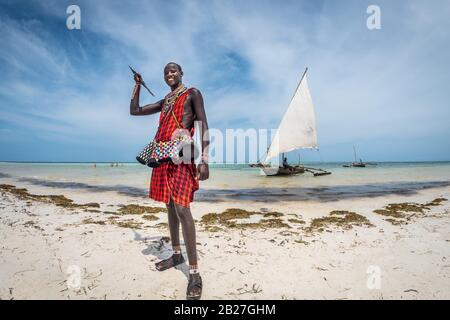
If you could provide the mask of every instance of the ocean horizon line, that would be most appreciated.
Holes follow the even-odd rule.
[[[38,164],[114,164],[118,163],[123,164],[141,164],[136,161],[116,161],[118,160],[110,161],[28,161],[0,160],[0,163],[15,163]],[[381,161],[368,160],[363,162],[367,164],[376,164],[380,163],[384,164],[395,163],[450,163],[450,160],[416,160],[394,161],[385,160]],[[323,163],[328,164],[345,164],[353,162],[351,161],[302,161],[301,164]],[[210,165],[249,165],[253,163],[217,163],[211,162]],[[296,164],[293,161],[292,164]]]

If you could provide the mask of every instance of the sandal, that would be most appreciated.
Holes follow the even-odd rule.
[[[185,262],[184,257],[180,254],[173,254],[172,256],[166,259],[159,262],[155,263],[156,269],[159,271],[163,271],[169,269]]]
[[[202,279],[200,275],[201,274],[195,273],[197,274],[191,274],[189,275],[189,279],[186,296],[187,300],[198,300],[201,298],[202,290]]]

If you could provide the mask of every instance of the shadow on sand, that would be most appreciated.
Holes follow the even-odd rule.
[[[167,237],[161,236],[144,237],[139,233],[135,230],[133,230],[134,236],[134,241],[139,241],[146,244],[148,246],[142,252],[145,256],[151,255],[155,257],[160,260],[166,259],[172,255],[172,249],[167,240]],[[175,269],[183,273],[188,280],[189,276],[189,266],[185,262],[175,267]],[[181,245],[184,246],[183,242]]]

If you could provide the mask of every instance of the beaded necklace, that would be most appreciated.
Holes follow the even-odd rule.
[[[178,87],[178,88],[173,91],[166,96],[164,100],[164,109],[163,107],[164,113],[165,113],[170,110],[173,106],[175,102],[187,89],[184,85],[184,84],[181,83]]]

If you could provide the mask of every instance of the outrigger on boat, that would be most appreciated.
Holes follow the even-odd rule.
[[[317,138],[314,109],[307,81],[307,74],[308,68],[306,68],[295,91],[288,108],[283,117],[276,133],[269,148],[268,149],[263,161],[256,164],[251,164],[250,167],[259,167],[266,176],[278,176],[302,174],[306,172],[312,173],[315,176],[319,176],[331,174],[332,173],[322,169],[307,167],[300,165],[289,165],[286,158],[284,157],[284,153],[303,148],[317,148]],[[283,160],[282,165],[276,163],[272,166],[270,160],[273,158],[281,156]]]

